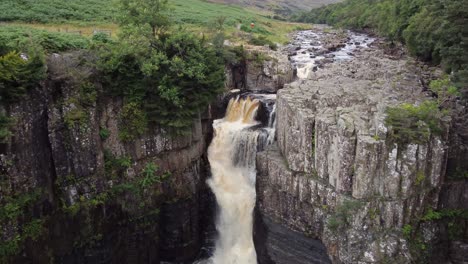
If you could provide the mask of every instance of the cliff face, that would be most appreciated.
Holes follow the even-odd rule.
[[[92,75],[94,71],[79,61],[84,54],[53,55],[48,62],[48,78],[43,85],[31,91],[22,102],[11,106],[8,110],[15,121],[11,141],[2,145],[1,164],[2,175],[0,193],[3,199],[13,205],[19,204],[18,213],[11,217],[2,218],[2,257],[9,261],[17,263],[48,263],[53,260],[60,263],[123,263],[157,263],[161,260],[172,261],[192,261],[199,253],[206,228],[213,221],[211,197],[204,182],[207,176],[204,153],[211,131],[211,120],[200,118],[194,120],[192,130],[184,136],[174,136],[157,127],[150,128],[140,136],[128,141],[122,138],[122,123],[133,121],[122,119],[123,99],[100,95],[100,87],[93,83],[94,91],[82,93],[83,80]],[[41,235],[34,238],[26,232],[25,226],[39,218],[42,219],[37,231]],[[19,202],[29,193],[39,193],[26,204]],[[15,236],[19,236],[18,246],[9,251],[9,241],[14,241]],[[18,256],[13,258],[4,257],[9,254]]]
[[[260,153],[257,157],[257,192],[259,209],[264,216],[314,237],[323,240],[333,261],[339,263],[407,263],[419,257],[414,254],[415,241],[428,247],[437,243],[440,225],[430,222],[418,222],[429,208],[438,208],[441,191],[444,182],[447,160],[447,136],[438,137],[433,135],[427,143],[402,145],[394,142],[387,136],[387,129],[384,123],[386,108],[405,102],[414,103],[424,96],[419,81],[422,69],[410,59],[398,59],[387,56],[379,48],[359,52],[354,60],[332,65],[314,73],[310,80],[294,82],[278,92],[277,107],[277,146]],[[452,199],[464,199],[459,191]],[[420,252],[426,251],[421,247]]]
[[[294,71],[289,61],[287,56],[280,51],[274,51],[267,47],[247,46],[245,49],[245,58],[236,65],[230,65],[226,70],[227,76],[226,87],[246,91],[276,93],[278,90],[283,88],[285,84],[292,82],[294,78]]]

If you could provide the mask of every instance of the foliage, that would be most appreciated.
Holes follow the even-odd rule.
[[[69,129],[75,128],[77,126],[82,130],[86,128],[86,126],[89,121],[89,113],[87,112],[87,108],[94,106],[96,102],[98,93],[94,84],[87,80],[82,80],[78,87],[78,94],[68,99],[65,104],[68,109],[64,116],[64,121],[66,125]]]
[[[35,202],[40,198],[42,191],[41,189],[35,189],[33,191],[18,195],[4,196],[0,197],[0,227],[8,224],[15,225],[18,227],[8,238],[0,242],[0,263],[9,263],[9,257],[19,253],[24,243],[28,239],[37,240],[44,231],[44,220],[31,218],[30,213]],[[17,221],[21,218],[22,224],[18,226]]]
[[[102,140],[106,140],[110,135],[110,131],[106,128],[105,127],[101,127],[99,131],[99,135]]]
[[[466,6],[466,0],[438,1],[434,0],[382,0],[378,1],[360,0],[346,0],[346,1],[316,9],[309,12],[296,15],[293,20],[304,22],[323,23],[357,29],[371,29],[388,38],[406,43],[410,53],[428,61],[444,66],[447,72],[455,72],[462,79],[466,80],[468,76],[468,43],[466,39],[468,32],[466,21],[468,17],[468,10]],[[467,88],[465,83],[458,83],[459,88]]]
[[[122,29],[122,36],[127,38],[144,37],[148,37],[155,38],[167,30],[169,23],[169,19],[166,12],[168,9],[168,0],[119,0],[119,11],[120,9],[119,23]]]
[[[116,12],[110,0],[87,0],[73,1],[51,0],[4,0],[0,2],[0,21],[15,21],[36,22],[40,22],[44,23],[49,22],[61,22],[69,20],[90,21],[108,21],[112,20],[112,15]]]
[[[65,113],[64,118],[64,122],[69,129],[73,129],[75,126],[79,126],[80,128],[85,125],[87,120],[88,120],[88,115],[82,108],[78,106],[69,110],[69,111]]]
[[[74,48],[85,48],[88,44],[87,40],[80,37],[66,35],[38,30],[34,30],[20,27],[2,26],[0,29],[0,103],[4,106],[21,100],[26,94],[28,90],[38,85],[40,81],[44,79],[46,75],[45,58],[44,53],[63,51]],[[11,121],[5,114],[2,114],[0,122],[0,140],[3,142],[9,138]],[[69,122],[83,112],[74,112]]]
[[[125,104],[120,114],[119,127],[120,125],[119,134],[119,138],[124,141],[129,141],[133,140],[144,133],[147,128],[147,119],[145,114],[141,107],[138,103],[134,102],[129,103]]]
[[[327,226],[332,232],[336,232],[340,229],[350,224],[352,213],[359,209],[362,205],[359,201],[353,200],[345,200],[342,204],[337,206],[335,212],[328,220]]]
[[[424,263],[428,262],[430,247],[425,241],[423,233],[419,225],[424,222],[436,222],[445,225],[448,231],[449,240],[457,240],[463,238],[463,226],[460,224],[465,222],[468,218],[468,210],[462,209],[447,209],[435,210],[431,208],[428,208],[422,217],[413,219],[412,224],[405,224],[402,228],[402,233],[406,240],[408,241],[410,250],[416,258]]]
[[[12,119],[8,117],[3,114],[0,114],[0,143],[4,143],[8,141],[8,140],[12,134],[12,133],[10,130],[12,123]]]
[[[413,227],[409,224],[405,224],[402,229],[402,232],[405,238],[408,239],[410,238],[413,231]]]
[[[416,174],[416,178],[415,183],[418,187],[419,186],[423,183],[426,178],[425,174],[423,170],[418,170]]]
[[[36,200],[40,198],[41,192],[40,188],[36,190],[16,196],[10,196],[0,197],[0,222],[8,220],[15,220],[27,210]]]
[[[456,86],[453,85],[449,78],[449,76],[444,76],[443,78],[436,80],[432,81],[429,86],[430,86],[430,90],[437,95],[437,101],[439,106],[442,107],[446,106],[447,103],[455,100],[456,97],[460,96],[460,94]]]
[[[16,51],[27,52],[30,48],[32,46],[39,48],[47,52],[60,52],[75,49],[81,49],[89,47],[89,40],[83,37],[77,35],[52,32],[16,26],[0,26],[0,55],[5,54],[11,51]]]
[[[148,197],[158,193],[150,191],[152,187],[161,184],[165,180],[170,177],[171,174],[168,172],[160,173],[158,165],[152,162],[148,162],[144,168],[138,176],[133,179],[129,181],[124,181],[114,186],[108,191],[108,195],[111,197],[119,196],[126,193],[129,193],[133,195],[139,203],[139,205],[142,209],[146,205],[149,200]]]
[[[275,59],[272,57],[262,52],[259,52],[255,51],[247,54],[247,60],[255,65],[259,67],[262,67],[265,61],[270,61]]]
[[[263,36],[257,36],[259,37],[254,36],[250,39],[249,44],[259,46],[263,46],[267,45],[270,49],[275,50],[277,50],[277,45],[270,40]]]
[[[250,28],[252,27],[250,25],[242,24],[240,29],[245,32],[251,33],[255,33],[263,35],[270,35],[271,33],[267,30],[262,27],[256,25],[254,28]]]
[[[104,165],[106,176],[110,176],[109,177],[114,179],[120,177],[122,177],[124,173],[127,169],[131,167],[132,161],[131,157],[127,156],[125,156],[115,157],[109,150],[105,150],[104,153]]]
[[[0,57],[0,103],[8,103],[17,101],[23,97],[28,89],[34,87],[41,80],[45,77],[45,70],[43,58],[40,54],[36,53],[22,54],[12,51]]]
[[[93,34],[92,38],[91,38],[93,42],[98,43],[108,43],[112,42],[112,41],[111,37],[107,34],[102,32],[98,32],[98,33]]]
[[[454,180],[461,179],[468,179],[468,171],[464,170],[462,170],[458,168],[452,173],[448,175],[449,178]]]
[[[443,132],[441,120],[446,113],[440,110],[436,102],[427,100],[418,105],[414,105],[405,103],[395,107],[391,107],[387,108],[387,116],[385,120],[386,126],[390,128],[390,137],[399,143],[404,144],[416,143],[420,144],[428,141],[432,133],[433,135],[439,135]]]
[[[206,42],[185,31],[181,30],[170,34],[164,34],[158,38],[130,44],[126,43],[117,44],[103,52],[100,68],[105,77],[105,86],[108,93],[127,97],[131,102],[140,102],[149,121],[163,126],[177,132],[185,131],[190,128],[194,118],[198,115],[199,111],[215,98],[224,86],[224,63],[223,58],[215,48],[208,46]]]
[[[259,16],[250,10],[234,5],[213,4],[207,1],[195,0],[171,0],[169,3],[171,8],[170,15],[173,20],[178,23],[185,24],[185,23],[192,24],[211,26],[213,21],[217,20],[221,16],[225,17],[224,21],[224,25],[233,27],[240,23],[248,25],[252,22],[258,24],[259,20]]]
[[[421,219],[423,221],[431,221],[440,220],[446,218],[450,219],[457,218],[468,219],[468,210],[456,209],[444,209],[437,211],[436,211],[431,208],[429,208]]]

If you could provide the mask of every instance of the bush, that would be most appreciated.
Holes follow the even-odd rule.
[[[121,140],[126,141],[130,141],[135,139],[146,131],[147,127],[147,119],[145,114],[142,110],[141,105],[135,102],[132,102],[125,104],[120,114],[120,118],[119,122],[120,126],[119,136]]]
[[[11,125],[12,125],[12,119],[2,114],[0,114],[0,143],[6,143],[12,134],[10,130]]]
[[[385,120],[386,127],[389,127],[389,134],[390,138],[403,145],[412,143],[423,144],[429,140],[432,134],[435,135],[441,135],[443,131],[441,120],[446,113],[440,110],[436,102],[427,100],[417,106],[407,103],[394,107],[389,107],[387,110],[387,116]]]
[[[61,22],[70,20],[89,21],[112,21],[112,16],[115,12],[114,8],[110,0],[87,0],[73,1],[51,0],[20,0],[4,0],[0,2],[0,21],[14,21],[37,22],[45,23],[52,22]]]
[[[27,89],[35,86],[41,80],[45,77],[45,70],[43,57],[36,53],[22,54],[12,51],[3,56],[0,56],[0,103],[6,103],[15,102],[21,99],[26,93]]]
[[[275,50],[277,50],[277,45],[270,40],[269,40],[264,36],[260,36],[258,37],[254,36],[249,40],[249,44],[259,46],[264,46],[266,45],[270,47],[270,49]]]
[[[207,106],[224,87],[224,63],[222,51],[217,50],[209,46],[202,40],[184,31],[162,36],[150,47],[143,45],[136,46],[123,43],[111,45],[101,52],[102,56],[99,67],[104,77],[104,86],[107,93],[118,96],[123,96],[134,102],[140,103],[145,114],[150,122],[160,125],[178,133],[189,129],[202,108]]]
[[[352,214],[362,206],[361,202],[354,200],[345,200],[343,203],[337,206],[334,214],[329,217],[328,221],[327,226],[332,232],[336,232],[340,229],[344,227],[349,225],[351,220]]]
[[[253,29],[248,25],[242,24],[240,29],[245,32],[251,33],[255,33],[265,35],[271,35],[271,32],[261,27],[256,25]]]
[[[49,32],[44,30],[38,30],[25,27],[13,26],[2,26],[0,29],[0,55],[5,54],[11,51],[18,51],[25,52],[29,51],[31,46],[34,46],[41,49],[46,52],[60,52],[75,49],[81,49],[89,47],[89,40],[81,36],[70,34]]]

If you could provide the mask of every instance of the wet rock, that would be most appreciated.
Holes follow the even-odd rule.
[[[335,44],[331,44],[327,46],[325,46],[325,49],[331,52],[336,51],[346,46],[346,44],[344,43],[333,43]]]

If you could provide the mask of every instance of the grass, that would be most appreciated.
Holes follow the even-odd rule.
[[[110,31],[113,37],[117,36],[119,30],[114,21],[116,11],[112,0],[92,0],[74,1],[48,0],[22,1],[22,3],[12,0],[6,0],[0,2],[0,23],[18,26],[25,26],[55,32],[62,32],[87,36],[92,35],[95,30],[101,30]],[[201,0],[169,0],[171,9],[169,14],[175,25],[182,25],[191,31],[199,32],[209,36],[214,30],[214,21],[221,16],[226,17],[225,24],[225,30],[228,37],[231,41],[246,44],[251,35],[262,36],[273,42],[283,44],[289,40],[287,34],[295,30],[307,27],[305,24],[285,22],[268,18],[267,14],[259,10],[246,8],[234,5],[211,3]],[[250,33],[250,23],[255,23],[255,29]],[[243,25],[242,30],[237,29],[239,23]]]
[[[9,26],[28,27],[35,29],[41,30],[45,30],[51,32],[67,33],[85,36],[91,36],[95,30],[100,31],[107,31],[111,32],[111,36],[114,37],[118,34],[118,25],[111,23],[97,23],[92,25],[90,24],[84,24],[76,23],[72,22],[66,23],[37,23],[15,22],[10,22],[5,24]]]
[[[50,52],[59,52],[72,49],[86,48],[89,44],[89,40],[80,36],[71,34],[62,34],[60,33],[34,29],[24,26],[18,26],[12,25],[4,26],[6,25],[0,27],[0,52],[20,49],[26,48],[32,45],[38,45]]]

